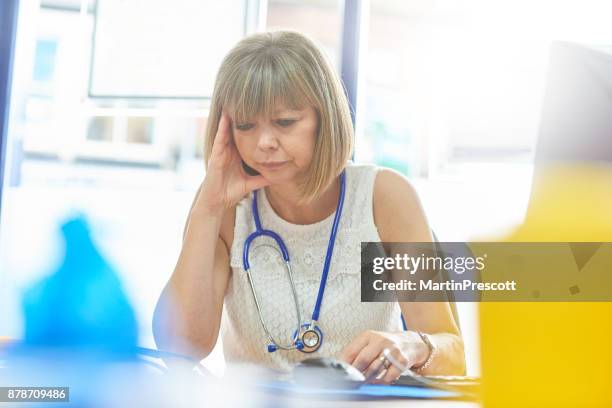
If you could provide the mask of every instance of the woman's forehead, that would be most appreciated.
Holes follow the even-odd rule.
[[[260,116],[270,117],[274,115],[277,111],[286,110],[300,110],[307,106],[312,104],[314,98],[309,97],[303,89],[303,87],[296,83],[290,83],[282,80],[269,82],[269,78],[254,78],[244,83],[244,86],[239,86],[240,81],[233,82],[232,84],[228,84],[229,88],[221,101],[222,105],[233,106],[232,110],[237,118],[242,119]]]

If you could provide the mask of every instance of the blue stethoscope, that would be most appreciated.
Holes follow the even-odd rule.
[[[256,231],[250,234],[245,241],[243,251],[243,267],[246,272],[261,323],[270,343],[267,347],[268,352],[274,352],[279,349],[286,350],[299,350],[305,353],[312,353],[319,349],[323,340],[323,333],[317,324],[330,265],[337,231],[342,211],[345,194],[345,171],[340,174],[340,195],[329,240],[324,266],[317,297],[310,323],[302,324],[298,299],[292,274],[288,250],[280,236],[275,232],[262,228],[257,207],[257,191],[253,192],[252,210],[255,223]],[[249,254],[250,246],[255,239],[265,236],[270,237],[277,243],[284,261],[291,286],[293,298],[297,314],[297,325],[292,337],[291,343],[287,345],[282,345],[273,338],[265,323],[250,271]]]

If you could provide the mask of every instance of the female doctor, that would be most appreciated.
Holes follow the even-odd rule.
[[[431,242],[430,230],[416,192],[404,177],[388,169],[352,164],[353,134],[348,103],[337,75],[313,42],[298,33],[281,31],[251,35],[238,43],[223,60],[216,79],[205,138],[206,175],[194,199],[185,228],[182,249],[175,269],[160,297],[154,316],[154,334],[158,347],[203,358],[213,349],[221,331],[226,360],[260,364],[284,372],[306,357],[323,356],[343,359],[376,382],[390,383],[399,377],[402,366],[427,375],[464,374],[465,363],[462,339],[447,302],[365,303],[360,302],[360,242],[365,241],[402,242]],[[279,239],[269,234],[250,241],[250,235],[261,230],[273,231]],[[281,246],[286,248],[292,279],[288,276]],[[403,313],[408,330],[404,331],[400,322]]]

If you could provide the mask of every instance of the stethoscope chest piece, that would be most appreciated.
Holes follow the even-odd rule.
[[[305,353],[311,353],[316,351],[322,346],[323,336],[322,332],[318,326],[311,324],[305,324],[301,326],[299,335],[297,340],[301,342],[301,347],[298,347],[299,350]]]

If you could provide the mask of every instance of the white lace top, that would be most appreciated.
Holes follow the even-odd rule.
[[[317,352],[309,354],[294,350],[289,351],[279,350],[273,353],[267,351],[268,339],[261,325],[242,260],[244,240],[255,228],[251,207],[252,195],[245,197],[236,207],[234,238],[230,255],[232,274],[225,300],[222,329],[222,334],[225,357],[228,362],[243,362],[260,364],[277,370],[288,371],[295,363],[310,356],[337,356],[357,335],[366,330],[397,331],[401,329],[400,309],[397,303],[361,303],[360,256],[361,241],[381,241],[373,217],[373,189],[376,172],[376,166],[349,164],[346,168],[346,195],[321,308],[318,324],[323,333],[323,343]],[[292,224],[279,217],[271,207],[264,191],[259,190],[257,198],[262,228],[272,230],[280,235],[288,248],[300,309],[302,323],[310,322],[319,287],[334,214],[322,221],[307,225]],[[249,258],[257,295],[268,330],[279,344],[288,345],[297,326],[295,308],[288,276],[275,250],[265,243],[276,246],[271,238],[264,237],[253,241]]]

